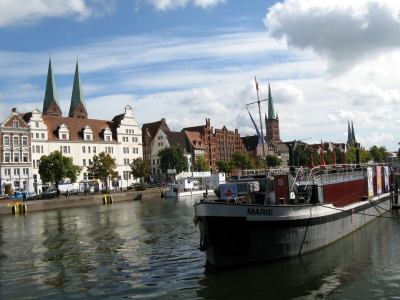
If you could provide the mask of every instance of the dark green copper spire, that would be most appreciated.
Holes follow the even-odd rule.
[[[269,99],[268,104],[268,119],[277,119],[275,115],[275,112],[272,98],[271,93],[270,85],[269,84],[268,99]]]
[[[85,103],[83,91],[80,77],[78,65],[78,61],[77,60],[76,65],[75,74],[73,88],[72,92],[70,108],[69,113],[69,117],[76,117],[87,118],[87,114],[86,103]]]
[[[42,114],[45,115],[60,115],[61,117],[61,112],[59,100],[55,81],[51,63],[51,59],[50,57],[49,61],[47,78],[45,94]]]

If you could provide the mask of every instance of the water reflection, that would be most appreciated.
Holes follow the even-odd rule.
[[[354,298],[354,291],[362,289],[361,293],[367,299],[369,294],[391,297],[400,283],[397,258],[397,254],[400,250],[400,238],[397,234],[399,219],[384,219],[375,221],[331,246],[305,256],[261,265],[219,272],[206,264],[205,255],[197,249],[199,240],[198,228],[192,224],[194,199],[157,199],[136,201],[104,206],[87,207],[35,213],[17,217],[11,215],[3,216],[0,220],[0,282],[0,299],[40,298],[45,299],[66,298],[127,299],[241,299],[250,297],[256,299],[271,298],[275,299]]]

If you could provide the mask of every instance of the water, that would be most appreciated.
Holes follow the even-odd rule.
[[[0,299],[91,299],[297,299],[399,299],[400,273],[400,237],[398,233],[400,226],[400,218],[397,213],[390,213],[336,243],[321,250],[305,256],[261,265],[219,272],[207,265],[205,255],[197,249],[199,240],[198,228],[192,222],[194,200],[152,199],[140,201],[117,203],[112,205],[75,208],[43,212],[32,212],[22,216],[0,215]]]

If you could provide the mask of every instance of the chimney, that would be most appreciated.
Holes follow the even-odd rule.
[[[12,108],[12,112],[17,112],[17,108]]]

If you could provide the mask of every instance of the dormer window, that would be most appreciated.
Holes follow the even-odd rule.
[[[61,137],[63,139],[67,139],[67,134],[62,134]]]
[[[83,132],[84,140],[93,140],[93,133],[91,128],[89,128],[91,127],[87,125],[84,129]]]
[[[87,134],[85,137],[85,140],[91,140],[91,135]]]

